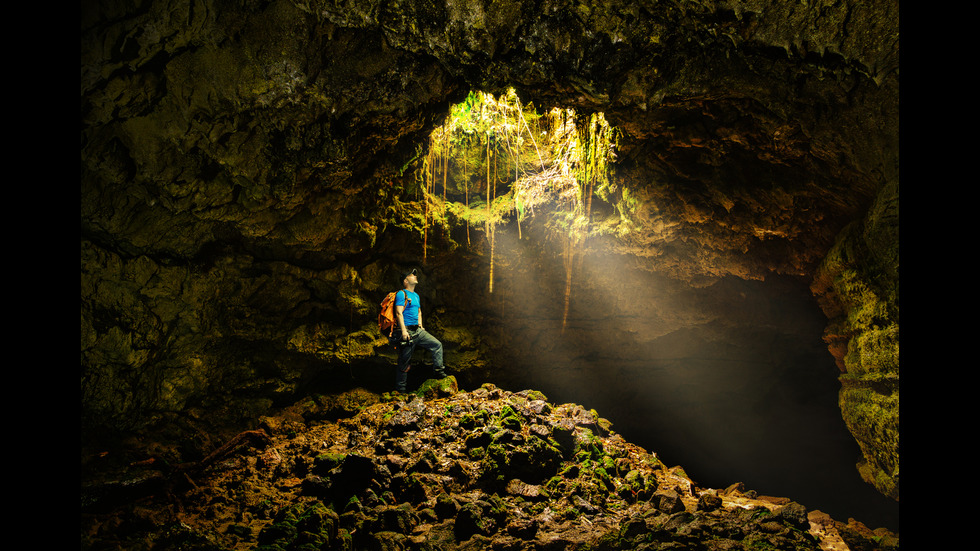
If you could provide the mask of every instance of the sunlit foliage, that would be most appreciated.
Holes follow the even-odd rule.
[[[498,96],[472,91],[465,101],[453,107],[444,124],[432,134],[421,176],[424,191],[426,216],[425,247],[430,220],[440,216],[465,225],[467,243],[471,243],[470,229],[482,230],[490,249],[489,291],[493,293],[493,261],[496,229],[500,224],[515,223],[520,237],[522,223],[535,214],[548,214],[550,226],[560,238],[568,281],[566,303],[577,250],[590,233],[592,200],[596,193],[609,186],[608,170],[615,157],[615,134],[601,113],[580,116],[570,109],[554,108],[540,115],[533,105],[523,105],[513,90]]]

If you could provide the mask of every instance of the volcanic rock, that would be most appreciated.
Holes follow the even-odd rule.
[[[628,442],[610,429],[593,434],[579,404],[540,404],[527,408],[525,396],[486,385],[477,390],[427,399],[412,395],[379,401],[349,418],[334,421],[311,419],[301,431],[274,432],[265,440],[249,438],[222,460],[178,467],[168,472],[169,488],[142,487],[141,494],[98,507],[84,504],[83,548],[100,548],[112,544],[125,548],[165,550],[326,549],[638,549],[644,548],[711,549],[819,549],[846,534],[852,548],[875,549],[883,534],[840,523],[787,499],[782,505],[746,497],[743,492],[702,489],[675,468],[666,468],[656,454]],[[573,427],[577,446],[563,449],[554,439],[531,434],[531,425],[558,428],[574,418],[584,422]],[[278,467],[257,459],[273,452],[282,459]],[[397,462],[381,450],[403,450],[405,457]],[[411,423],[390,422],[399,415],[411,419]],[[474,443],[473,434],[491,435]],[[158,502],[174,503],[178,507],[158,507]],[[536,484],[523,481],[531,473]]]

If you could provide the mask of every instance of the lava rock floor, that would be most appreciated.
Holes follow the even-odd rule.
[[[86,550],[413,550],[623,550],[627,549],[730,550],[754,549],[831,550],[898,549],[898,535],[868,528],[852,520],[845,524],[787,499],[761,496],[737,483],[726,489],[701,489],[678,467],[668,467],[654,454],[624,440],[594,411],[577,404],[552,404],[538,391],[510,392],[488,384],[469,392],[458,390],[454,377],[427,381],[416,393],[381,395],[351,416],[331,421],[317,400],[308,398],[274,416],[263,417],[258,428],[240,433],[199,462],[167,466],[151,459],[129,463],[125,469],[82,480],[81,549]]]

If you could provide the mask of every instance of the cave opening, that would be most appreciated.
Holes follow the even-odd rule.
[[[453,227],[465,230],[465,246],[472,246],[471,231],[481,231],[485,238],[489,263],[488,276],[488,293],[493,294],[496,239],[497,229],[503,226],[516,226],[517,239],[521,239],[523,228],[538,210],[545,217],[551,239],[561,251],[567,280],[572,277],[576,256],[589,236],[624,232],[619,226],[628,221],[615,197],[619,189],[609,177],[610,165],[615,161],[615,129],[610,126],[601,112],[581,115],[569,108],[554,107],[540,114],[533,104],[523,104],[513,87],[498,95],[478,91],[469,93],[465,101],[452,106],[444,121],[420,148],[421,165],[416,171],[416,200],[422,201],[422,264],[426,263],[429,247],[429,232],[440,227],[453,247]],[[593,224],[593,197],[607,205],[614,218],[603,225]],[[567,283],[564,300],[566,317],[571,288]]]

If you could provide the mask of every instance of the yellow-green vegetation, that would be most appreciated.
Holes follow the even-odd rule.
[[[813,286],[814,293],[820,298],[824,309],[832,319],[825,337],[842,370],[840,401],[844,421],[862,449],[864,460],[858,467],[863,478],[885,494],[897,500],[899,496],[899,294],[898,182],[891,182],[883,188],[865,220],[852,224],[844,230],[818,270]]]
[[[472,91],[465,101],[453,107],[444,124],[433,133],[421,168],[418,172],[424,220],[422,224],[424,259],[429,248],[429,232],[434,228],[465,227],[467,245],[472,244],[471,230],[482,231],[489,247],[488,289],[493,292],[496,228],[503,224],[516,223],[519,238],[528,217],[546,213],[546,222],[563,256],[569,286],[577,250],[588,236],[597,230],[592,225],[592,204],[594,196],[609,202],[615,188],[608,177],[610,164],[615,158],[615,132],[600,112],[582,116],[569,109],[555,108],[539,114],[534,106],[523,104],[511,88],[500,96]],[[566,314],[570,289],[566,287]]]
[[[452,375],[439,379],[428,379],[423,383],[419,387],[414,393],[420,397],[432,399],[437,397],[451,395],[458,391],[458,384],[456,378]]]
[[[899,457],[898,453],[899,433],[899,421],[898,417],[899,399],[897,388],[891,392],[885,392],[879,388],[867,388],[845,385],[840,394],[841,407],[845,423],[856,436],[864,459],[858,466],[862,478],[890,497],[899,499]]]

